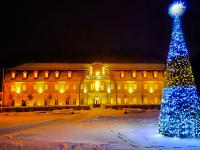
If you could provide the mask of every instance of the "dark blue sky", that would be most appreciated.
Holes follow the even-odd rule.
[[[1,56],[0,65],[5,67],[14,66],[21,63],[28,62],[91,62],[95,61],[110,62],[158,62],[165,63],[170,39],[171,25],[171,19],[167,13],[168,6],[172,0],[114,0],[72,1],[61,0],[57,1],[53,0],[13,1],[6,2],[2,5],[0,30],[3,41],[1,45]],[[191,55],[192,64],[196,78],[200,78],[200,67],[199,63],[200,53],[200,2],[197,0],[192,0],[187,2],[188,8],[183,19],[184,26],[183,26],[186,39]]]

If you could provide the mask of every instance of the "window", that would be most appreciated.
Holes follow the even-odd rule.
[[[55,105],[58,105],[58,99],[55,99]]]
[[[73,105],[77,104],[76,103],[76,99],[73,99]]]
[[[72,71],[68,71],[68,76],[67,74],[68,78],[70,78],[72,77]]]
[[[33,74],[35,79],[38,78],[38,71],[34,71],[34,73]]]
[[[137,102],[137,98],[133,98],[133,103],[136,104]]]
[[[13,83],[11,86],[11,92],[14,92],[15,90],[15,85]]]
[[[133,84],[133,89],[136,90],[137,90],[137,84]]]
[[[120,72],[120,77],[123,78],[125,77],[125,72],[123,71]]]
[[[14,79],[15,79],[16,75],[16,73],[17,72],[13,71],[11,73],[11,78]]]
[[[147,78],[147,71],[143,71],[143,78]]]
[[[34,90],[37,90],[37,84],[34,84],[34,88],[33,86]]]
[[[27,77],[27,72],[25,70],[23,73],[23,79],[26,79]]]
[[[58,90],[58,84],[55,84],[55,90]]]
[[[117,98],[117,104],[121,104],[121,98]]]
[[[147,90],[148,86],[147,84],[144,84],[144,89]]]
[[[158,71],[154,71],[153,76],[154,78],[158,78]]]
[[[101,87],[101,90],[104,90],[104,85],[102,83]]]
[[[59,71],[55,71],[55,78],[59,78]]]
[[[23,87],[23,91],[26,91],[26,85],[24,83],[22,89]]]
[[[47,78],[49,78],[49,72],[47,71],[44,72],[44,77]]]
[[[82,83],[80,89],[83,90],[83,85]]]
[[[126,90],[127,90],[128,87],[126,83],[124,86],[125,91]]]
[[[117,86],[118,91],[119,90],[121,89],[121,85],[119,83]]]
[[[94,83],[91,83],[90,85],[90,89],[93,90],[95,89]]]
[[[73,90],[76,90],[76,84],[73,84]]]
[[[69,105],[70,104],[70,100],[68,99],[66,99],[66,105]]]
[[[69,84],[66,84],[66,90],[69,90]]]
[[[114,84],[111,84],[111,90],[115,89],[114,88]]]
[[[136,71],[132,71],[132,77],[135,78],[136,78],[137,74],[136,76]]]
[[[48,90],[48,84],[45,84],[45,90]]]

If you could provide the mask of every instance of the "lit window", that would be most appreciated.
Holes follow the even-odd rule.
[[[76,90],[76,84],[73,85],[73,90]]]
[[[55,78],[59,78],[59,71],[56,71],[55,74]]]
[[[147,78],[147,71],[143,71],[143,78]]]
[[[34,71],[33,75],[34,73],[34,77],[35,79],[38,78],[38,71]]]
[[[15,91],[15,85],[13,83],[11,86],[11,92]]]
[[[120,77],[123,78],[125,77],[125,72],[123,71],[120,72]]]
[[[153,76],[154,78],[158,78],[158,72],[156,71],[154,71]]]
[[[111,104],[115,104],[115,102],[114,98],[111,98]]]
[[[102,67],[102,74],[105,75],[105,67]]]
[[[136,90],[137,90],[137,84],[133,84],[133,89]]]
[[[121,98],[117,98],[117,103],[120,104],[121,104]]]
[[[144,84],[144,88],[146,91],[148,87],[147,84]]]
[[[144,98],[144,104],[147,104],[147,98]]]
[[[34,84],[34,90],[37,90],[37,84]]]
[[[68,78],[70,78],[72,77],[72,71],[68,71],[68,76],[67,74]]]
[[[101,90],[104,90],[104,85],[101,85]]]
[[[100,72],[98,71],[96,71],[96,76],[99,76],[100,74]]]
[[[136,78],[137,74],[136,76],[136,71],[132,71],[132,77],[135,78]]]
[[[11,78],[14,79],[15,79],[16,75],[16,73],[17,72],[13,71],[11,73]]]
[[[98,91],[99,91],[100,83],[101,82],[97,81],[95,83],[95,90]]]
[[[111,84],[111,90],[115,89],[114,88],[114,84]]]
[[[153,93],[155,88],[154,85],[155,84],[150,84],[149,87],[149,89],[148,89],[150,93]]]
[[[26,91],[26,86],[27,85],[23,84],[23,91]]]
[[[55,84],[55,90],[58,90],[58,84]]]
[[[22,87],[23,89],[22,84],[21,82],[16,82],[15,85],[15,92],[19,94],[20,93],[21,93],[22,89],[23,91]]]
[[[155,90],[159,89],[158,88],[158,84],[155,84]]]
[[[128,104],[128,98],[124,98],[124,104]]]
[[[48,90],[48,84],[45,84],[45,90]]]
[[[126,83],[124,86],[125,91],[126,90],[127,90],[128,87]]]
[[[44,72],[44,77],[47,78],[49,77],[49,72],[47,71]]]
[[[82,83],[80,89],[83,90],[83,85]]]
[[[91,83],[90,85],[90,89],[93,90],[94,90],[94,83]]]
[[[69,90],[69,84],[66,84],[66,90]]]
[[[25,70],[23,73],[23,79],[26,79],[27,77],[27,72]]]
[[[121,89],[121,85],[119,83],[117,86],[118,91],[119,90]]]
[[[133,98],[133,102],[136,103],[137,103],[137,98]]]

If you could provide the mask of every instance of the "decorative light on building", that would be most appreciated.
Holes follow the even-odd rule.
[[[130,85],[129,92],[129,93],[133,93],[132,85],[131,87]]]
[[[153,74],[153,76],[154,78],[158,78],[158,71],[154,71]]]
[[[20,94],[22,90],[22,82],[15,82],[15,92],[18,94]]]
[[[111,89],[109,85],[107,88],[107,93],[111,93]]]

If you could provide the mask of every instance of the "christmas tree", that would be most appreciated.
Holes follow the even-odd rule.
[[[160,116],[159,129],[159,133],[163,135],[171,137],[188,138],[200,138],[200,105],[192,71],[191,65],[189,60],[189,56],[187,48],[185,42],[181,26],[181,18],[186,8],[183,2],[179,1],[170,5],[169,10],[169,14],[173,20],[173,28],[167,61],[167,68],[165,76],[165,83],[163,91],[161,110]]]

